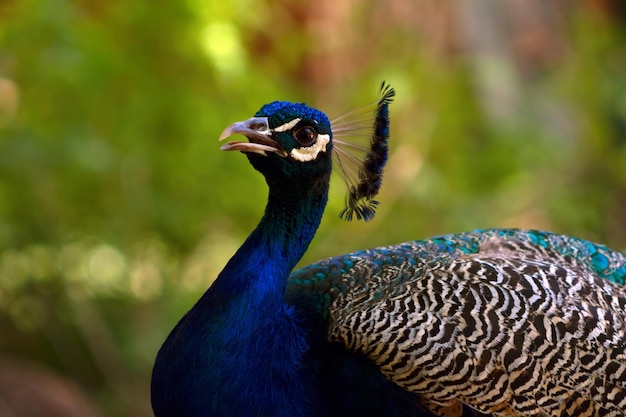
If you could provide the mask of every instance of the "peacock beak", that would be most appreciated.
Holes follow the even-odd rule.
[[[240,134],[248,138],[249,142],[243,142],[235,141],[224,144],[220,149],[226,151],[236,151],[256,153],[267,157],[267,152],[274,152],[284,157],[288,154],[278,143],[271,138],[272,131],[269,127],[267,117],[254,117],[247,120],[233,123],[226,128],[221,134],[219,138],[220,141],[236,134]]]

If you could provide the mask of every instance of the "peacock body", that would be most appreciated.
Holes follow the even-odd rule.
[[[407,390],[418,394],[427,407],[445,416],[458,415],[461,402],[484,414],[494,416],[625,416],[626,404],[626,288],[626,256],[602,246],[571,237],[536,231],[508,229],[475,231],[358,252],[325,260],[293,272],[286,294],[308,293],[317,303],[328,324],[328,339],[365,356],[377,364],[385,376]]]
[[[488,230],[438,237],[326,259],[291,273],[315,234],[326,205],[333,155],[347,156],[338,134],[350,128],[329,121],[323,113],[300,103],[274,102],[263,107],[253,118],[229,126],[222,135],[243,134],[249,142],[230,142],[221,148],[245,153],[253,167],[263,174],[269,187],[268,203],[260,223],[228,263],[212,285],[172,331],[157,355],[152,380],[152,405],[156,417],[243,416],[395,416],[399,417],[442,416],[623,416],[626,405],[626,295],[626,256],[602,246],[573,238],[538,231]],[[387,154],[388,108],[394,91],[385,86],[374,112],[372,142],[361,159],[337,159],[340,170],[350,178],[345,217],[372,218]],[[357,162],[357,170],[351,173],[349,165]]]

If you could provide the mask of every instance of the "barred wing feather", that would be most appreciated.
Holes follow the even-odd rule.
[[[626,408],[626,289],[622,284],[626,278],[626,259],[623,254],[583,240],[543,232],[516,230],[486,230],[446,236],[360,252],[330,259],[295,272],[290,284],[317,297],[317,308],[326,316],[329,340],[343,344],[347,350],[364,354],[379,366],[384,376],[419,396],[422,402],[437,414],[448,417],[461,415],[461,403],[466,404],[479,412],[494,416],[623,416]]]

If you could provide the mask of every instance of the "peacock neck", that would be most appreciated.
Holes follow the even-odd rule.
[[[284,187],[278,191],[271,187],[265,212],[258,226],[227,264],[214,283],[174,329],[159,352],[153,373],[152,398],[156,417],[175,416],[195,417],[208,415],[249,416],[283,416],[306,415],[297,408],[307,406],[303,404],[294,404],[293,399],[309,395],[312,391],[308,371],[301,368],[302,357],[307,350],[306,336],[291,308],[284,305],[283,296],[288,276],[310,243],[320,222],[327,199],[328,183],[323,181],[306,189]],[[278,381],[279,387],[269,381]]]
[[[262,306],[263,310],[275,309],[277,304],[282,304],[284,289],[289,275],[308,247],[320,223],[327,200],[328,190],[328,182],[326,177],[326,181],[319,180],[305,188],[287,187],[283,184],[279,187],[270,187],[267,206],[259,224],[236,253],[229,261],[208,292],[212,301],[222,305],[240,297],[244,297],[248,306],[255,305]]]

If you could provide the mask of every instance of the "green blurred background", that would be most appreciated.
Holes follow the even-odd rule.
[[[335,117],[375,99],[380,80],[387,80],[398,92],[392,111],[391,156],[376,219],[368,224],[342,222],[337,216],[344,203],[345,188],[340,178],[334,178],[329,205],[320,230],[303,263],[354,250],[471,229],[491,227],[539,228],[574,235],[626,251],[626,7],[623,1],[476,0],[472,1],[240,0],[121,1],[59,0],[1,0],[0,5],[0,416],[150,416],[149,379],[155,353],[172,327],[209,284],[260,218],[267,193],[263,180],[240,154],[220,152],[217,137],[226,124],[249,117],[264,103],[278,99],[307,102]]]

